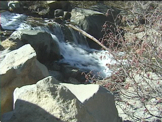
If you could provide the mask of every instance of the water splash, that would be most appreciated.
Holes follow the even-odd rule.
[[[59,33],[58,33],[51,34],[51,35],[55,41],[56,39],[58,43],[61,51],[62,56],[63,54],[64,59],[63,59],[58,62],[63,63],[67,63],[71,65],[72,66],[78,67],[80,69],[88,71],[92,71],[96,74],[98,74],[99,73],[101,77],[106,77],[111,76],[112,71],[108,69],[109,68],[105,65],[108,63],[111,64],[115,64],[116,62],[117,61],[113,60],[113,56],[107,51],[101,50],[90,49],[88,45],[78,44],[80,43],[76,41],[78,35],[73,31],[71,31],[74,39],[75,40],[74,42],[76,43],[66,42],[65,41],[62,37],[64,37],[63,33],[62,32],[61,28],[57,27],[59,29]],[[58,26],[60,25],[55,25],[55,27]],[[56,27],[55,29],[53,30],[56,30]],[[58,29],[57,31],[55,32],[58,32]],[[85,44],[87,43],[86,41]]]
[[[71,29],[70,30],[73,37],[73,41],[69,40],[68,42],[65,40],[63,32],[60,25],[56,23],[54,23],[53,21],[52,26],[48,27],[49,26],[43,26],[31,27],[31,25],[26,24],[25,19],[26,21],[26,16],[22,14],[18,14],[7,12],[3,12],[5,13],[1,13],[1,22],[2,26],[4,29],[13,30],[21,30],[26,29],[39,30],[43,30],[51,34],[52,38],[59,44],[61,55],[63,55],[64,58],[58,62],[63,63],[67,63],[80,69],[87,71],[92,71],[96,74],[100,73],[101,78],[102,77],[106,77],[111,76],[112,71],[106,66],[107,63],[112,64],[117,63],[115,62],[117,61],[113,60],[113,56],[107,51],[101,50],[90,49],[87,42],[86,41],[85,37],[78,32]],[[45,24],[43,25],[47,25],[49,24],[47,20],[44,20]]]
[[[8,30],[17,30],[18,28],[21,29],[22,27],[25,28],[31,28],[27,25],[28,24],[22,23],[26,20],[27,16],[22,14],[13,13],[6,11],[4,12],[2,12],[0,16],[2,18],[0,20],[2,28]]]

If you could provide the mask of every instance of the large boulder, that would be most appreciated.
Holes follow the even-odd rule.
[[[103,13],[87,9],[78,8],[74,8],[71,13],[71,21],[73,21],[75,23],[82,29],[91,35],[98,39],[102,37],[103,33],[101,33],[102,27],[106,20],[107,22],[108,18]],[[98,44],[91,40],[92,39],[87,38],[88,43],[90,47],[90,48],[94,48],[97,49],[101,48]]]
[[[18,48],[25,44],[29,44],[33,47],[37,54],[37,57],[38,61],[39,61],[44,64],[54,62],[52,61],[59,60],[61,58],[60,51],[58,43],[54,40],[50,34],[44,31],[38,30],[19,30],[21,31],[16,31],[10,36],[10,40],[12,40],[17,43],[17,48]]]
[[[24,86],[20,88],[16,88],[14,92],[14,107],[15,105],[14,111],[4,114],[2,118],[3,122],[22,122],[20,121],[27,122],[31,121],[38,122],[42,121],[45,122],[59,122],[57,121],[66,122],[118,122],[121,120],[119,119],[117,110],[115,106],[114,98],[112,94],[110,92],[103,88],[98,85],[93,84],[87,85],[76,85],[63,83],[59,83],[56,79],[50,76],[49,76],[37,82],[36,84],[32,85]]]
[[[105,14],[106,18],[107,16],[107,21],[111,23],[108,24],[112,25],[110,24],[115,23],[117,25],[121,25],[122,23],[121,24],[122,20],[122,15],[119,13],[123,10],[121,10],[112,6],[105,5],[104,3],[99,3],[95,5],[94,5],[89,8],[91,10],[100,12],[104,14]]]
[[[62,85],[69,89],[75,96],[86,108],[89,114],[93,116],[95,121],[90,121],[93,122],[120,122],[122,118],[118,117],[118,112],[115,106],[114,97],[109,91],[102,87],[96,84],[81,85],[77,85],[61,83],[61,85]],[[83,118],[85,117],[83,116],[82,116]]]
[[[0,85],[1,93],[0,91],[1,110],[1,114],[6,113],[4,112],[12,111],[13,107],[13,99],[12,94],[15,88],[30,84],[33,84],[40,80],[49,75],[47,68],[36,60],[36,54],[33,48],[28,44],[18,49],[5,54],[1,60],[0,65]]]
[[[106,14],[108,10],[111,10],[112,13],[110,14],[113,14],[114,18],[115,17],[119,14],[121,10],[118,9],[113,7],[114,6],[109,6],[103,3],[99,3],[95,5],[89,7],[90,10],[92,10],[100,12],[104,14]]]

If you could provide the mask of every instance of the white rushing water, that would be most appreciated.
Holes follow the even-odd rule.
[[[25,28],[29,28],[29,26],[24,23],[23,23],[25,19],[26,21],[27,16],[22,14],[12,13],[11,13],[7,11],[0,13],[0,22],[3,29],[10,30],[18,30],[19,28],[23,28],[21,29]]]
[[[31,27],[30,25],[26,24],[25,20],[28,17],[22,14],[17,14],[8,12],[4,12],[2,13],[1,14],[1,24],[3,29],[12,30],[35,29],[33,30],[43,30],[49,33],[50,33],[53,38],[53,39],[57,41],[60,47],[61,54],[63,55],[64,59],[63,59],[58,62],[63,63],[67,63],[73,66],[75,66],[81,69],[91,71],[97,74],[99,73],[101,77],[106,77],[111,75],[112,71],[107,68],[106,64],[112,64],[116,63],[113,59],[112,55],[110,55],[108,51],[91,49],[88,46],[87,42],[83,41],[84,37],[80,35],[78,35],[75,31],[71,30],[74,39],[74,43],[65,42],[67,41],[65,40],[64,39],[64,35],[59,25],[60,24],[54,24],[53,28],[55,28],[52,30],[44,26],[40,27]],[[47,19],[46,21],[45,19],[45,23],[48,23]]]

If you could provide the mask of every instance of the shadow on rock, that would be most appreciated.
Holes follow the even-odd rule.
[[[2,115],[2,120],[0,121],[5,122],[65,122],[61,120],[60,120],[54,116],[52,115],[51,114],[40,107],[36,105],[26,101],[18,99],[15,104],[16,104],[20,105],[15,108],[17,109],[14,109],[14,111],[9,112]]]

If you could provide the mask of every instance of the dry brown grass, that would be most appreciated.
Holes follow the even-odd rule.
[[[3,49],[11,48],[9,49],[14,48],[16,47],[16,42],[14,42],[8,39],[7,39],[3,41],[2,40],[1,45],[5,48]]]

